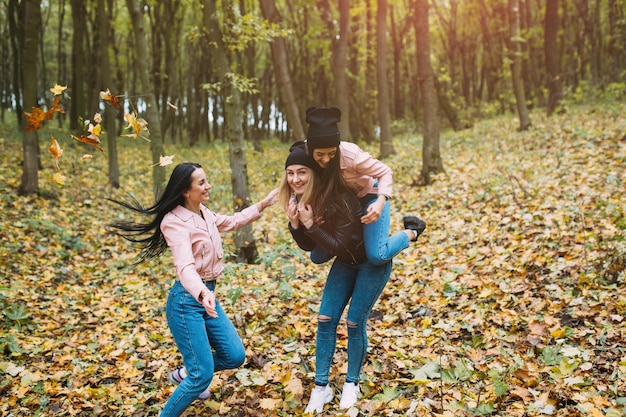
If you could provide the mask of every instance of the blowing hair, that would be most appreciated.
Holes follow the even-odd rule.
[[[164,190],[157,198],[155,203],[149,207],[145,207],[132,196],[127,200],[107,199],[112,202],[139,214],[153,217],[147,222],[121,221],[109,223],[113,233],[131,242],[139,244],[141,249],[132,265],[135,266],[145,261],[156,258],[162,254],[168,247],[167,243],[161,231],[160,226],[164,216],[178,206],[184,204],[183,193],[191,187],[191,175],[196,169],[201,168],[201,164],[185,162],[175,167]]]

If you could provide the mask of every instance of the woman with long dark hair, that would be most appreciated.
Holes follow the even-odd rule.
[[[368,261],[377,264],[384,264],[390,260],[416,240],[426,227],[426,222],[415,216],[407,216],[403,218],[404,230],[390,235],[390,200],[392,196],[392,171],[390,167],[363,150],[356,144],[340,140],[338,124],[341,118],[341,110],[336,107],[309,107],[306,111],[306,120],[309,125],[307,132],[307,138],[304,143],[309,154],[317,162],[321,176],[321,189],[328,194],[336,177],[340,176],[348,188],[360,199],[364,213],[360,220],[363,225],[364,240]],[[316,260],[323,261],[325,256],[321,255]]]
[[[170,372],[170,380],[179,384],[165,405],[160,417],[178,417],[197,398],[207,398],[210,394],[209,386],[215,371],[238,368],[245,362],[245,349],[236,329],[225,313],[216,297],[216,281],[222,274],[223,249],[220,232],[236,230],[259,218],[262,211],[276,202],[278,190],[273,190],[262,200],[231,216],[214,213],[202,203],[208,201],[211,187],[200,164],[185,162],[175,167],[162,194],[152,206],[145,208],[136,200],[126,201],[110,200],[132,211],[152,218],[145,222],[119,221],[111,224],[114,232],[132,242],[140,244],[141,250],[135,259],[135,264],[160,256],[167,248],[171,250],[176,271],[176,279],[169,293],[166,308],[166,315],[170,330],[183,359],[184,367]]]

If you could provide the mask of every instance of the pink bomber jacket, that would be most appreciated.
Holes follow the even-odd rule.
[[[223,250],[220,232],[236,230],[258,219],[260,215],[257,205],[253,205],[231,216],[216,214],[203,205],[200,206],[204,218],[180,205],[165,215],[161,223],[160,227],[166,241],[172,253],[177,277],[188,292],[197,299],[202,289],[206,288],[202,281],[216,279],[221,276],[223,269]]]
[[[392,170],[384,163],[374,158],[367,152],[363,150],[356,144],[342,141],[340,144],[340,168],[346,185],[354,191],[359,198],[363,197],[368,194],[381,194],[390,198],[392,194]],[[378,189],[374,188],[374,184],[376,179],[378,180]]]

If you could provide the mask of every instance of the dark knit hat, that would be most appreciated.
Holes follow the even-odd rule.
[[[290,153],[287,158],[285,162],[285,169],[291,165],[303,165],[308,167],[314,170],[318,168],[318,165],[312,157],[308,154],[303,141],[294,143],[290,149]]]
[[[339,108],[335,107],[310,107],[306,109],[306,121],[309,125],[307,136],[307,144],[309,151],[318,148],[329,148],[339,146],[340,142],[339,128],[337,124],[341,118],[341,112]]]

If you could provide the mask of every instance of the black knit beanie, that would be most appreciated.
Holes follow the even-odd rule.
[[[308,154],[303,142],[296,142],[290,149],[290,153],[287,158],[285,162],[285,169],[291,165],[303,165],[308,167],[314,170],[316,170],[319,166],[312,157]]]
[[[337,124],[341,118],[341,112],[339,108],[335,107],[310,107],[306,109],[306,121],[309,125],[307,136],[307,144],[309,151],[318,148],[329,148],[339,146],[340,142],[339,128]]]

